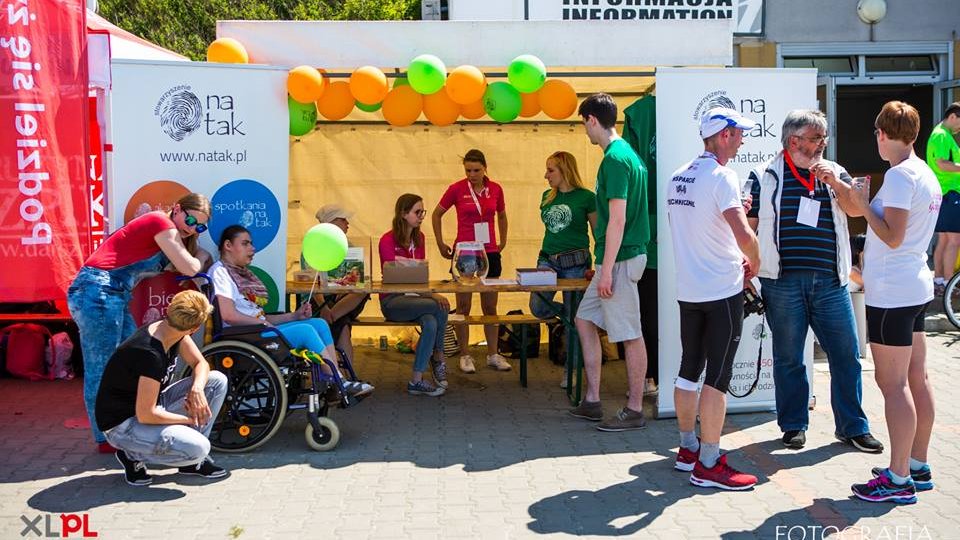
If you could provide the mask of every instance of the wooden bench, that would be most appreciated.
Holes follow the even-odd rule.
[[[492,315],[466,316],[459,320],[449,320],[447,324],[458,325],[467,325],[471,326],[480,325],[520,324],[520,382],[523,387],[527,387],[527,348],[528,324],[540,324],[546,321],[527,314],[521,314],[505,315]],[[420,326],[417,321],[400,322],[387,320],[382,317],[359,317],[351,325],[356,326]]]

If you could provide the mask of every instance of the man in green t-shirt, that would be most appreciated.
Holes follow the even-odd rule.
[[[594,230],[595,242],[596,272],[578,309],[576,323],[582,345],[587,384],[585,396],[579,406],[570,411],[573,416],[593,421],[602,421],[603,413],[599,395],[601,364],[601,347],[598,328],[605,329],[611,343],[623,342],[630,393],[626,406],[596,427],[603,431],[622,431],[641,428],[646,424],[642,412],[642,400],[647,361],[641,326],[637,285],[646,266],[646,250],[650,237],[647,192],[647,170],[633,149],[616,132],[617,107],[611,96],[602,93],[589,96],[581,104],[578,110],[591,143],[600,146],[604,153],[598,172],[596,185],[597,223]]]
[[[934,128],[927,142],[926,161],[938,178],[943,195],[940,211],[935,231],[939,234],[934,254],[935,270],[934,284],[937,295],[942,295],[946,282],[953,274],[960,248],[960,162],[960,149],[954,136],[960,132],[960,102],[955,102],[948,107],[944,113],[942,122]]]

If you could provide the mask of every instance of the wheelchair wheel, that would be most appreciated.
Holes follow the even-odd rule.
[[[943,295],[944,311],[948,319],[956,328],[960,329],[960,289],[960,272],[954,274],[947,284]]]
[[[312,424],[308,423],[305,429],[305,438],[307,443],[313,450],[320,451],[328,451],[332,450],[338,445],[340,438],[340,430],[336,423],[329,417],[319,417],[318,419],[321,429],[320,433],[315,431]]]
[[[233,453],[253,450],[268,441],[277,431],[285,418],[288,402],[285,380],[273,360],[262,351],[249,344],[237,341],[221,341],[206,346],[203,350],[203,355],[212,368],[224,373],[228,379],[228,391],[223,405],[211,431],[210,440],[212,448],[220,452]]]

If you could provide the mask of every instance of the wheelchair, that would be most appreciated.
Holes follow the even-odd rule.
[[[349,358],[338,348],[338,363],[323,359],[332,374],[324,374],[319,364],[291,354],[292,346],[278,329],[262,325],[224,326],[219,311],[219,304],[207,274],[196,274],[195,278],[207,279],[207,285],[201,287],[214,307],[208,331],[213,340],[200,350],[210,367],[228,376],[228,390],[222,407],[214,423],[210,436],[211,447],[219,452],[238,453],[253,450],[267,442],[278,431],[287,414],[305,409],[308,421],[304,435],[309,447],[317,451],[330,451],[340,442],[340,428],[329,416],[331,404],[344,409],[356,405],[367,396],[351,396],[345,390],[337,364],[347,372],[351,381],[358,380]]]

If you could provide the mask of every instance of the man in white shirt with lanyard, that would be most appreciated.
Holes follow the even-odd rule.
[[[757,483],[757,477],[735,470],[719,452],[719,443],[726,410],[726,396],[742,329],[744,303],[743,292],[745,281],[759,266],[759,243],[747,221],[740,197],[740,183],[736,173],[724,165],[735,155],[742,144],[743,132],[757,125],[730,108],[712,108],[700,120],[700,133],[705,149],[703,154],[674,173],[668,188],[666,199],[677,273],[677,297],[680,308],[681,364],[674,392],[681,442],[675,469],[691,472],[690,481],[693,485],[731,490],[747,490]],[[698,400],[698,382],[705,368],[706,376]],[[701,424],[701,439],[695,433],[698,411]]]

